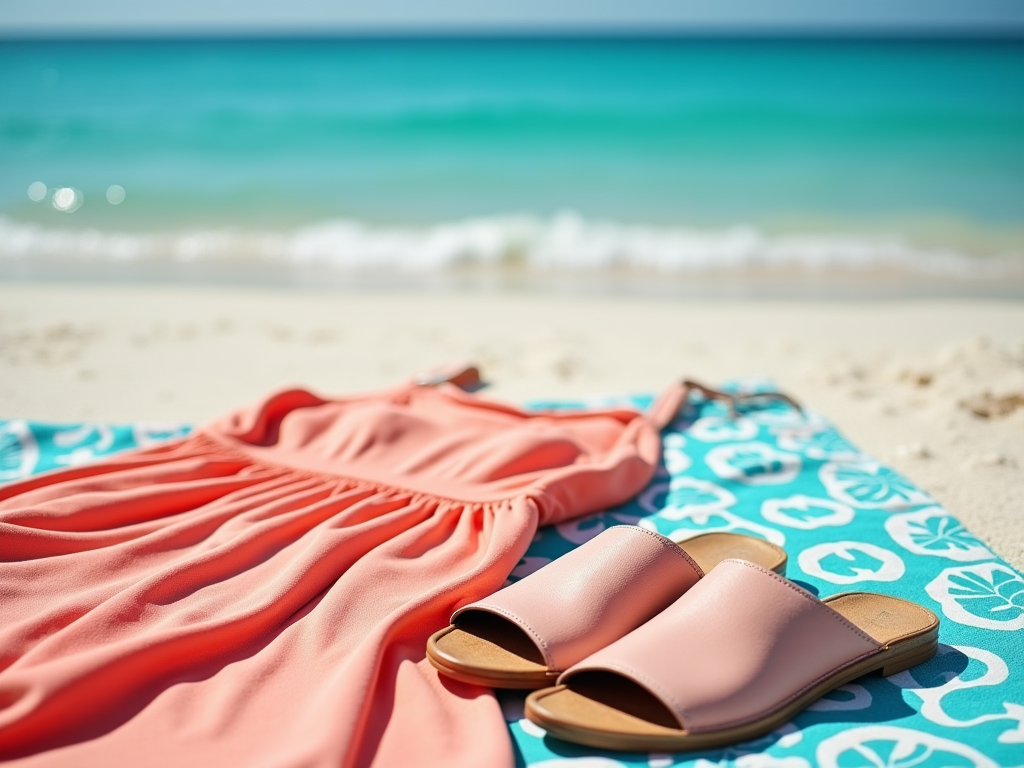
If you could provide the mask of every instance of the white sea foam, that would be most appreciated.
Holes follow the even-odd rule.
[[[409,272],[434,272],[460,266],[495,267],[514,264],[535,272],[600,271],[618,267],[670,274],[761,268],[842,269],[846,270],[895,269],[905,272],[982,279],[1024,274],[1024,255],[1017,253],[982,257],[967,255],[953,250],[916,246],[901,239],[830,234],[794,234],[770,236],[748,225],[719,230],[633,225],[585,219],[570,212],[548,218],[509,216],[470,219],[419,227],[376,226],[349,220],[331,220],[280,233],[227,229],[139,233],[44,227],[0,217],[0,260],[67,259],[95,261],[261,262],[282,265],[318,265],[345,271],[385,269]]]

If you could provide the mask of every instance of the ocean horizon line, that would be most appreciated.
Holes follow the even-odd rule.
[[[265,28],[195,28],[191,27],[72,29],[24,30],[0,28],[0,42],[34,44],[87,42],[199,42],[222,43],[269,42],[400,42],[404,43],[511,42],[601,43],[618,42],[764,42],[797,43],[803,42],[856,43],[875,42],[901,44],[927,43],[988,42],[1024,43],[1024,26],[1013,25],[953,28],[908,25],[896,27],[857,26],[840,29],[826,26],[760,27],[709,27],[680,29],[655,27],[617,28],[560,27],[556,28],[510,28],[498,30],[486,27],[389,28],[385,27],[345,28],[300,27],[284,30]]]

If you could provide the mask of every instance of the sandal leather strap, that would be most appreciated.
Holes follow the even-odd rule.
[[[558,558],[540,570],[484,599],[459,609],[452,617],[452,623],[457,625],[459,616],[470,611],[482,611],[502,616],[525,631],[541,652],[549,669],[560,671],[629,632],[671,604],[703,575],[698,566],[673,542],[660,534],[635,526],[624,525],[611,527],[576,549]]]
[[[564,672],[558,683],[570,682],[574,675],[593,670],[611,671],[640,684],[661,701],[688,733],[711,732],[759,720],[837,670],[880,650],[879,643],[812,595],[774,573],[744,560],[724,560],[673,605],[633,632]]]

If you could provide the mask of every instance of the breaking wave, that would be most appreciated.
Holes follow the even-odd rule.
[[[769,235],[753,227],[741,226],[718,230],[637,225],[586,219],[571,212],[548,217],[512,216],[477,218],[425,226],[378,226],[350,220],[331,220],[280,233],[225,229],[140,233],[45,227],[0,216],[0,260],[67,259],[112,263],[153,261],[242,263],[256,261],[283,266],[324,266],[341,271],[388,270],[421,273],[464,267],[518,267],[537,272],[599,271],[619,268],[661,273],[687,273],[768,268],[831,269],[854,270],[883,269],[964,278],[989,279],[1024,273],[1024,254],[979,257],[947,249],[920,247],[896,238],[816,234]]]

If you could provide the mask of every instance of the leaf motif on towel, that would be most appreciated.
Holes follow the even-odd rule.
[[[948,568],[926,586],[926,593],[941,605],[944,614],[952,620],[961,624],[983,628],[1008,631],[1024,629],[1024,580],[1009,567],[997,562],[990,562],[966,566]]]
[[[885,520],[884,528],[893,540],[905,549],[919,555],[938,556],[961,562],[968,562],[993,558],[994,554],[941,507],[929,507],[913,512],[895,514]]]
[[[896,510],[934,502],[932,498],[896,472],[873,461],[839,461],[826,463],[819,472],[819,478],[830,496],[838,501],[856,507]]]

